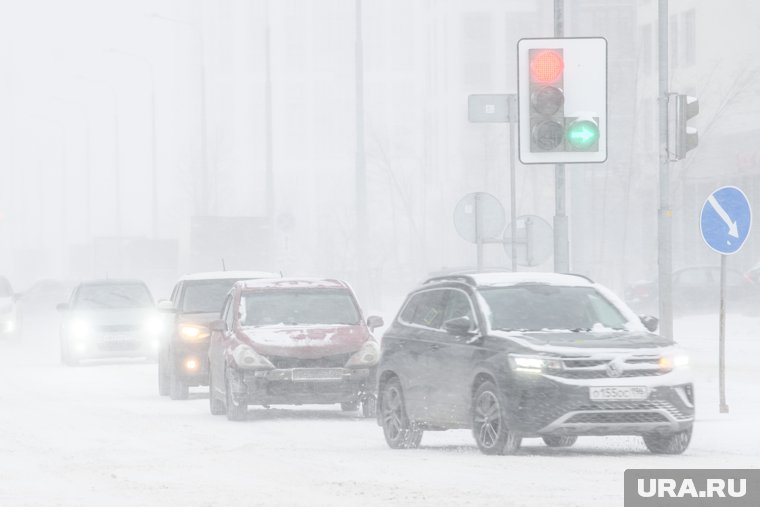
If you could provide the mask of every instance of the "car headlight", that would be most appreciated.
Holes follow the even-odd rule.
[[[376,365],[379,360],[379,345],[373,340],[368,340],[360,349],[350,357],[345,366],[350,368],[353,367],[368,367]]]
[[[663,356],[661,357],[658,362],[659,367],[664,370],[671,370],[675,368],[681,368],[688,367],[689,363],[689,356],[685,354],[675,354],[677,355]]]
[[[270,369],[274,369],[274,365],[266,358],[258,353],[248,345],[240,344],[232,351],[232,357],[238,368],[249,370]]]
[[[205,326],[193,324],[180,324],[178,328],[178,334],[183,340],[191,342],[196,341],[200,341],[206,338],[210,335],[209,329]]]
[[[75,318],[70,321],[69,326],[69,330],[72,336],[80,339],[88,337],[91,333],[92,329],[90,322],[84,319],[79,318]]]
[[[563,366],[562,362],[559,358],[540,356],[533,356],[510,354],[509,358],[512,367],[515,371],[527,373],[540,373],[544,371],[557,370],[561,370]]]

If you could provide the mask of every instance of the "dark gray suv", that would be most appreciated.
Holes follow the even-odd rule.
[[[639,318],[610,291],[582,276],[547,273],[483,273],[433,278],[411,293],[382,339],[379,375],[378,421],[391,448],[417,448],[424,431],[471,427],[478,447],[486,454],[511,454],[519,449],[523,437],[541,437],[550,447],[567,447],[582,435],[640,435],[651,453],[681,454],[689,445],[694,417],[694,391],[688,368],[688,358],[672,340],[653,333],[658,321],[651,317]]]

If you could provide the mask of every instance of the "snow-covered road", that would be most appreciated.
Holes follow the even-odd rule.
[[[622,505],[623,471],[628,468],[760,468],[760,319],[729,315],[728,378],[730,414],[717,413],[717,317],[701,316],[676,321],[677,339],[690,350],[697,386],[697,423],[691,447],[683,456],[650,456],[639,439],[630,437],[581,438],[572,449],[547,449],[539,439],[525,440],[520,455],[503,457],[481,456],[468,431],[426,432],[419,450],[394,451],[388,448],[375,421],[341,413],[338,407],[251,408],[247,422],[235,423],[210,415],[205,390],[194,391],[188,401],[178,402],[156,395],[156,365],[137,362],[97,363],[75,368],[59,366],[56,337],[33,342],[28,338],[22,343],[0,342],[3,364],[0,374],[0,506],[160,506],[343,505],[530,505],[563,506]]]

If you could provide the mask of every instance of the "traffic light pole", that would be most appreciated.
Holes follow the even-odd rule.
[[[568,218],[566,214],[566,181],[565,164],[555,164],[555,205],[554,228],[554,268],[555,272],[566,273],[570,271],[569,262],[569,247]],[[564,0],[554,0],[554,37],[564,37]]]
[[[658,91],[659,99],[659,188],[658,233],[658,269],[660,334],[666,337],[673,337],[672,304],[671,296],[672,292],[672,229],[669,190],[668,117],[668,12],[667,0],[659,0],[658,9],[658,43],[659,87]]]

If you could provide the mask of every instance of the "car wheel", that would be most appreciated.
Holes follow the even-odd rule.
[[[377,409],[377,399],[375,395],[369,394],[362,399],[361,404],[361,413],[362,417],[367,418],[372,418],[376,417]]]
[[[171,359],[169,367],[169,395],[172,400],[184,400],[188,398],[189,392],[189,388],[177,374],[175,361]]]
[[[246,419],[247,415],[247,404],[243,403],[236,403],[233,397],[228,379],[225,379],[225,406],[227,419],[231,421],[242,421]]]
[[[657,434],[655,433],[643,435],[643,439],[646,446],[649,451],[655,454],[670,454],[674,455],[683,453],[688,447],[692,436],[692,427],[687,428],[689,429],[678,432],[666,434]]]
[[[169,395],[169,376],[167,370],[166,359],[164,359],[164,354],[160,352],[158,359],[158,391],[160,396],[165,396]]]
[[[542,438],[545,443],[548,447],[554,447],[558,448],[563,447],[569,447],[573,445],[577,440],[578,436],[544,436]]]
[[[387,382],[384,387],[380,410],[382,415],[382,425],[386,442],[391,448],[398,449],[418,448],[423,435],[423,431],[413,427],[407,416],[405,406],[403,395],[399,379],[394,377]]]
[[[487,381],[480,385],[475,394],[472,408],[473,433],[478,447],[484,454],[497,455],[514,454],[519,450],[521,443],[521,438],[508,428],[506,422],[506,404],[501,394],[493,382]]]
[[[226,412],[226,408],[224,403],[216,397],[215,390],[213,380],[213,374],[209,371],[209,407],[211,415],[224,415]]]
[[[358,410],[359,406],[359,401],[354,401],[356,402],[343,402],[340,404],[342,412],[352,412]]]

